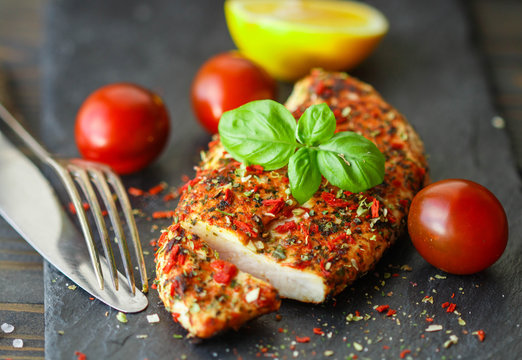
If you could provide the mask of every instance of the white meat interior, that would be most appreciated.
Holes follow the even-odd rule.
[[[289,298],[305,302],[319,303],[325,301],[325,293],[326,289],[323,278],[309,271],[297,269],[282,265],[265,254],[258,254],[246,247],[234,233],[228,230],[199,221],[197,221],[194,225],[189,222],[183,222],[183,227],[202,238],[208,245],[219,253],[219,257],[236,265],[240,270],[267,281],[270,283],[278,290],[281,297]]]

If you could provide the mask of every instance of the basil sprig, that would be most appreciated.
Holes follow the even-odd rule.
[[[288,175],[291,192],[295,199],[302,204],[312,197],[321,185],[321,174],[332,184],[344,190],[360,192],[377,185],[383,181],[385,157],[371,141],[353,132],[340,132],[335,134],[336,122],[334,114],[326,104],[313,105],[306,109],[297,124],[291,113],[283,105],[271,100],[261,100],[251,102],[223,114],[219,123],[219,131],[222,144],[231,156],[247,165],[254,164],[261,165],[266,170],[276,170],[288,164]]]

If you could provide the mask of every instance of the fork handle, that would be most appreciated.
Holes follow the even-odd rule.
[[[48,163],[52,162],[50,153],[32,136],[30,134],[0,102],[0,117],[9,127],[30,149],[42,162]]]

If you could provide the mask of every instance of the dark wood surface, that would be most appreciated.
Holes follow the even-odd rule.
[[[522,14],[522,2],[514,0],[476,0],[469,3],[470,14],[476,21],[476,43],[484,53],[484,68],[490,78],[492,95],[511,137],[512,145],[517,160],[519,172],[522,168],[522,24],[519,20]],[[8,334],[0,333],[0,359],[42,359],[44,355],[44,320],[42,262],[38,254],[31,249],[16,233],[0,234],[0,323],[8,323],[15,326],[15,332]],[[31,124],[38,124],[41,107],[39,52],[43,45],[42,20],[45,4],[44,0],[1,0],[0,5],[0,59],[1,77],[8,79],[9,93],[13,103],[22,116]],[[12,342],[16,337],[24,340],[24,347],[20,349],[13,348]],[[25,289],[31,289],[22,293],[16,290],[21,286]]]

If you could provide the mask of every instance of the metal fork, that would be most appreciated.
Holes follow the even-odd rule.
[[[100,205],[97,194],[99,194],[107,210],[121,255],[127,281],[133,294],[135,294],[135,282],[133,268],[125,234],[115,199],[119,201],[134,248],[140,274],[143,292],[148,292],[148,281],[143,253],[131,206],[125,189],[119,177],[108,166],[98,163],[81,159],[58,159],[53,156],[39,144],[11,114],[0,103],[0,116],[17,135],[42,162],[50,166],[59,176],[74,206],[88,250],[90,258],[100,289],[104,289],[104,279],[99,255],[93,237],[91,226],[82,203],[82,199],[75,183],[77,183],[89,205],[102,245],[105,256],[109,264],[109,270],[114,288],[119,289],[117,268],[107,226]],[[111,186],[115,193],[111,192]]]

